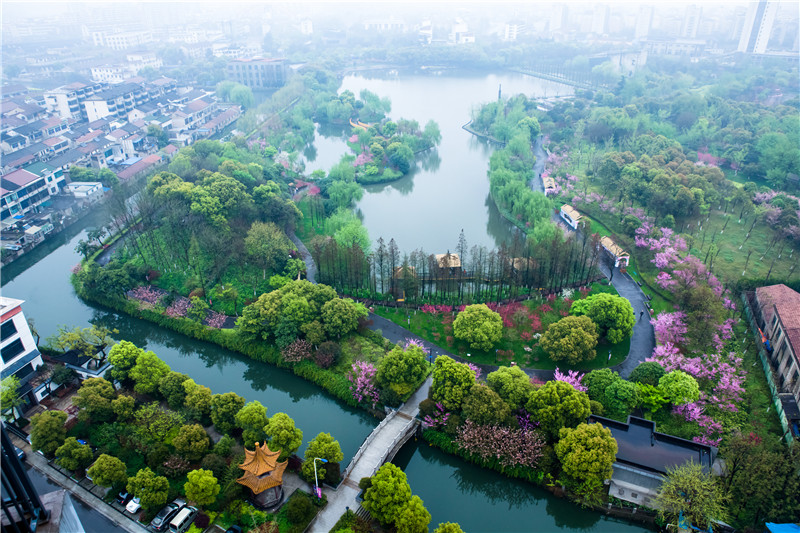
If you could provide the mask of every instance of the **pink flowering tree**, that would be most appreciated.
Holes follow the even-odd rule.
[[[555,371],[554,378],[556,380],[565,382],[573,386],[576,390],[586,392],[587,388],[582,384],[582,379],[584,374],[579,372],[575,370],[568,370],[566,374],[561,372],[558,366]]]
[[[350,389],[354,399],[359,403],[366,402],[371,404],[373,408],[376,406],[380,396],[376,378],[377,372],[375,365],[365,361],[358,361],[353,363],[347,377],[351,384]]]
[[[126,292],[126,294],[129,299],[138,301],[142,304],[151,308],[159,304],[161,300],[164,296],[166,292],[151,286],[140,286]]]
[[[450,416],[450,413],[446,411],[442,403],[438,401],[435,405],[436,408],[433,414],[427,415],[423,418],[422,423],[425,428],[437,429],[443,428],[446,424]]]

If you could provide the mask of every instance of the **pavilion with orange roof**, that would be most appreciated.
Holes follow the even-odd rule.
[[[280,451],[271,451],[266,443],[260,446],[256,441],[254,451],[245,448],[246,457],[243,463],[239,466],[245,473],[235,481],[250,489],[253,495],[251,499],[254,505],[263,508],[274,507],[282,501],[284,495],[282,486],[283,482],[282,476],[287,466],[287,461],[280,462],[276,461],[280,455]]]

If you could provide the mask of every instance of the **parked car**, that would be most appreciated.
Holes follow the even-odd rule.
[[[237,525],[232,525],[224,532],[227,533],[243,533],[243,531],[241,527]]]
[[[127,505],[131,500],[133,498],[133,494],[131,494],[126,491],[122,491],[117,495],[116,500],[119,503],[123,505]]]
[[[185,533],[189,528],[193,522],[198,512],[197,508],[189,506],[186,506],[178,512],[178,514],[173,518],[169,524],[169,533]]]
[[[142,509],[141,508],[140,499],[139,497],[134,497],[126,506],[126,511],[132,514],[137,512]]]
[[[187,504],[182,500],[176,500],[169,503],[163,508],[159,512],[150,523],[150,527],[155,531],[165,531],[168,527],[170,520]]]
[[[26,459],[26,455],[25,451],[15,446],[14,445],[15,452],[17,456],[20,461],[24,461]]]

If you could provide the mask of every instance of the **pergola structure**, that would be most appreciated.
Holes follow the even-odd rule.
[[[260,446],[256,441],[253,452],[245,448],[246,457],[244,462],[239,466],[245,473],[235,481],[250,489],[253,495],[251,499],[254,505],[263,508],[270,508],[279,504],[283,500],[282,477],[288,463],[287,461],[279,462],[277,460],[281,451],[271,451],[266,443]]]

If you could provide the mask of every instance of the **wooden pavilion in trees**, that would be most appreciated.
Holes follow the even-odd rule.
[[[434,257],[439,271],[438,274],[439,277],[444,277],[456,275],[462,267],[460,258],[458,254],[453,254],[448,251],[446,254],[435,254]]]
[[[235,481],[250,489],[252,493],[251,501],[257,506],[263,508],[276,507],[283,499],[282,477],[287,465],[287,460],[279,463],[277,460],[281,451],[271,451],[266,443],[260,446],[256,441],[253,452],[245,448],[246,457],[244,462],[239,466],[245,473]]]

